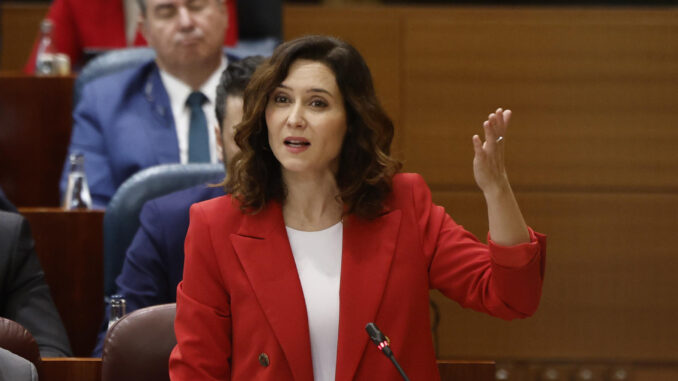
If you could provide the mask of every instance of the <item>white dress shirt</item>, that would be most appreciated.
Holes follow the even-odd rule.
[[[286,227],[289,240],[303,291],[308,317],[314,381],[335,381],[338,335],[339,313],[339,300],[343,230],[343,224],[340,222],[325,230],[311,232],[301,231]]]
[[[160,70],[161,79],[168,94],[174,120],[178,141],[180,157],[180,162],[184,164],[188,163],[188,157],[190,113],[190,109],[186,104],[188,97],[193,90],[179,79],[164,71]],[[206,118],[208,131],[210,155],[210,161],[216,164],[220,159],[217,153],[217,145],[214,131],[214,127],[218,126],[215,114],[216,88],[219,82],[222,71],[227,67],[227,60],[224,56],[219,67],[206,81],[199,90],[205,95],[207,99],[203,105],[203,109]]]

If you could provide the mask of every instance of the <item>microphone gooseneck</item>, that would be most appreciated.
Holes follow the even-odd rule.
[[[405,381],[410,381],[405,373],[398,363],[390,347],[390,343],[388,339],[379,329],[374,323],[370,322],[366,326],[365,328],[370,338],[380,351],[389,358]]]

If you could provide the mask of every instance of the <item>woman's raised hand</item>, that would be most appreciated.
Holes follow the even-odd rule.
[[[473,162],[474,175],[476,183],[484,193],[500,191],[505,190],[508,185],[508,179],[506,173],[504,162],[504,154],[505,136],[511,115],[511,111],[498,108],[495,112],[490,114],[487,119],[483,124],[485,141],[483,143],[477,134],[472,137],[475,154]]]

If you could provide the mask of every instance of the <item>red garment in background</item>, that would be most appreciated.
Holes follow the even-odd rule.
[[[56,50],[69,56],[72,67],[78,67],[86,49],[101,50],[127,47],[124,10],[122,0],[54,0],[46,17],[54,22],[53,40]],[[228,26],[225,37],[225,45],[233,46],[237,43],[238,35],[237,13],[235,0],[226,0],[228,13]],[[29,74],[34,72],[35,60],[38,44],[37,38],[28,61],[23,70]],[[133,46],[146,46],[147,42],[138,30]]]

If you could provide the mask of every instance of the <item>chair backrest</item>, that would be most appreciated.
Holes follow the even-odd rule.
[[[164,164],[145,169],[137,173],[125,181],[116,192],[106,209],[104,216],[103,228],[104,258],[104,293],[108,296],[115,292],[115,279],[121,270],[126,251],[132,240],[139,226],[139,215],[142,207],[145,202],[154,198],[199,184],[217,183],[223,179],[225,175],[223,164]]]
[[[12,320],[0,317],[0,347],[20,356],[34,364],[40,377],[42,372],[41,367],[41,358],[38,345],[31,333],[20,324]]]
[[[253,40],[269,38],[274,38],[278,40],[282,40],[282,0],[238,0],[237,3],[239,42],[243,40]]]
[[[73,107],[77,105],[81,96],[83,87],[92,80],[130,68],[137,66],[156,57],[155,51],[151,48],[145,47],[130,48],[114,49],[103,52],[90,60],[82,69],[76,79],[73,90]],[[224,47],[224,53],[237,58],[242,58],[251,55],[257,55],[270,56],[275,48],[280,42],[278,35],[268,35],[259,37],[246,39],[241,40],[235,47]]]
[[[169,356],[176,343],[176,339],[174,331],[174,320],[176,312],[176,304],[172,303],[142,308],[124,316],[112,325],[108,331],[104,342],[102,356],[102,381],[124,380],[129,381],[144,381],[169,380]]]
[[[82,90],[85,84],[97,78],[136,66],[155,57],[155,51],[148,47],[133,48],[115,49],[98,55],[87,63],[80,72],[75,82],[73,92],[73,106],[77,105],[81,95]]]

